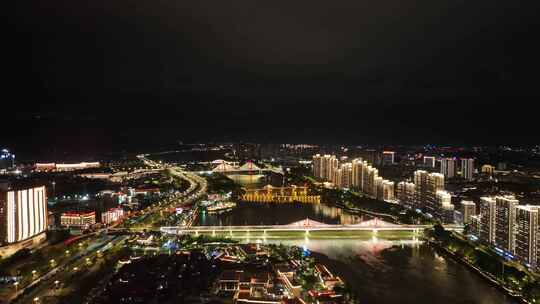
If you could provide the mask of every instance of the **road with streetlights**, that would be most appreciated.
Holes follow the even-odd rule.
[[[28,293],[20,299],[20,303],[26,303],[28,299],[39,298],[41,303],[57,303],[58,298],[67,294],[79,291],[75,287],[80,285],[89,276],[101,270],[107,265],[102,260],[113,253],[99,251],[107,246],[112,246],[109,248],[122,248],[124,241],[130,236],[117,236],[112,238],[110,242],[106,242],[103,246],[95,247],[93,251],[69,264],[63,267],[52,276],[43,282],[39,286]],[[115,269],[107,269],[107,271],[113,272]]]
[[[124,240],[130,237],[129,235],[115,236],[106,233],[115,231],[119,228],[105,228],[95,232],[86,239],[87,247],[71,256],[58,265],[54,259],[50,261],[51,270],[41,275],[36,272],[32,273],[33,281],[25,286],[14,285],[14,291],[8,302],[19,303],[54,303],[58,296],[77,291],[71,288],[77,283],[78,279],[99,270],[103,263],[93,262],[105,253],[101,252],[111,248],[117,248],[122,245]],[[175,193],[163,200],[146,209],[132,221],[137,223],[137,219],[144,219],[153,214],[157,214],[170,207],[188,204],[196,201],[206,194],[207,188],[207,183],[205,179],[199,176],[168,165],[154,162],[145,158],[141,158],[145,163],[155,169],[168,169],[172,177],[190,182],[187,190]],[[130,229],[129,225],[123,229]],[[71,254],[67,250],[66,255]]]

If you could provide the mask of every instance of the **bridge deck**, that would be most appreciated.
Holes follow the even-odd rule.
[[[366,226],[344,225],[307,226],[272,225],[258,225],[256,226],[203,226],[181,227],[161,227],[160,230],[165,233],[194,232],[202,232],[209,231],[207,232],[222,231],[255,231],[415,231],[432,227],[429,225],[404,225],[382,226]],[[459,230],[463,229],[463,226],[455,225],[449,225],[444,228],[451,230]]]

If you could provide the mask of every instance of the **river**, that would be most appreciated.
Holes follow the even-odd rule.
[[[304,246],[311,251],[349,284],[357,292],[362,303],[463,303],[498,304],[515,302],[464,266],[446,257],[440,255],[432,248],[426,244],[412,239],[390,240],[375,238],[358,240],[352,239],[334,239],[330,240],[302,238],[295,240],[283,240],[269,239],[268,242],[279,243],[290,245]],[[330,224],[352,224],[370,219],[370,217],[354,215],[340,209],[322,204],[318,205],[268,204],[240,203],[234,210],[221,214],[201,214],[198,225],[230,225],[287,224],[308,218]]]

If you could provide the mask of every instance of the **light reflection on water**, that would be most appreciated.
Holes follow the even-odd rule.
[[[219,225],[223,226],[238,225],[265,225],[288,224],[309,218],[313,220],[329,224],[356,224],[372,218],[366,215],[357,215],[349,213],[339,208],[330,206],[323,204],[281,204],[251,203],[241,202],[232,211],[220,214],[204,214],[199,217],[199,225],[206,226],[210,226]]]
[[[426,244],[414,239],[406,239],[397,241],[373,238],[369,240],[334,239],[330,240],[304,238],[296,240],[277,240],[273,239],[263,240],[269,243],[274,243],[288,245],[305,246],[338,275],[348,282],[354,290],[358,292],[362,303],[473,303],[488,304],[515,303],[482,279],[462,265],[437,254],[434,250]]]
[[[367,236],[360,239],[330,239],[310,238],[308,234],[303,238],[283,240],[252,235],[250,239],[244,238],[243,242],[281,243],[287,245],[305,246],[342,278],[358,293],[362,303],[412,303],[416,304],[431,303],[443,304],[448,303],[469,303],[492,304],[515,303],[478,276],[462,265],[437,254],[434,249],[414,238],[407,238],[396,240],[385,239],[380,235]],[[351,214],[343,210],[322,204],[318,205],[305,204],[301,205],[284,204],[278,205],[243,203],[231,212],[219,215],[204,215],[199,218],[199,225],[258,225],[287,224],[307,218],[330,224],[352,224],[361,222],[370,218]]]

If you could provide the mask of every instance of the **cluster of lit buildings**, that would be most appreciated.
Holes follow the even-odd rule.
[[[232,304],[268,304],[307,303],[305,296],[309,295],[313,303],[344,303],[344,295],[334,287],[343,286],[344,282],[324,265],[319,263],[315,263],[312,270],[318,287],[306,291],[301,282],[302,260],[292,259],[287,261],[270,264],[271,269],[259,269],[254,271],[247,269],[230,268],[222,272],[215,285],[217,293],[232,294]],[[245,261],[253,258],[268,259],[273,254],[264,246],[249,244],[218,249],[215,258],[225,264],[235,265],[240,261]]]
[[[2,183],[0,186],[0,255],[5,256],[10,255],[20,249],[33,246],[46,238],[45,232],[48,226],[48,218],[46,190],[45,186],[20,187],[14,186],[9,183]]]
[[[418,170],[414,172],[413,182],[403,181],[397,184],[396,196],[399,203],[411,208],[421,210],[428,214],[440,219],[444,222],[454,222],[454,206],[451,202],[451,195],[445,189],[445,178],[443,174],[439,173],[431,173],[424,170]]]
[[[355,159],[350,162],[341,163],[334,155],[322,155],[318,154],[313,156],[313,175],[318,178],[332,183],[339,188],[353,188],[362,192],[371,197],[387,201],[395,201],[394,190],[394,182],[384,179],[378,175],[378,170],[367,162],[359,158]],[[393,154],[391,158],[393,161]]]
[[[438,159],[434,156],[423,156],[423,163],[424,167],[429,168],[435,168],[438,160],[440,164],[440,173],[444,175],[447,178],[454,178],[460,175],[462,179],[468,180],[472,180],[475,170],[474,163],[474,159],[470,158],[461,158],[460,163],[459,172],[458,169],[458,159],[449,157],[446,157]]]
[[[493,246],[497,253],[509,259],[514,259],[521,262],[531,269],[539,270],[540,264],[540,243],[539,218],[540,206],[532,205],[519,205],[519,201],[513,196],[491,196],[487,197],[481,197],[480,202],[480,213],[471,217],[470,225],[472,234],[480,240]]]
[[[61,226],[69,228],[80,229],[87,229],[91,227],[96,224],[96,211],[89,211],[87,212],[63,212],[60,218],[60,222]],[[123,218],[124,214],[124,210],[121,208],[113,208],[101,213],[101,223],[104,225],[109,225],[113,223],[117,222]]]
[[[345,163],[340,163],[338,159],[333,155],[320,155],[318,154],[313,156],[313,175],[320,179],[331,182],[338,188],[350,188],[358,190],[371,197],[390,202],[398,202],[410,208],[421,210],[426,213],[445,222],[454,222],[454,206],[451,202],[451,195],[445,189],[445,175],[441,173],[434,173],[423,170],[417,170],[414,174],[413,182],[403,181],[396,185],[393,181],[387,180],[379,176],[378,169],[372,166],[366,161],[359,158]],[[393,161],[394,156],[393,153],[385,152],[382,158],[386,157],[388,161]],[[427,162],[434,163],[434,158]]]
[[[82,162],[78,163],[35,163],[35,170],[40,172],[61,171],[72,171],[85,169],[92,168],[98,168],[102,165],[98,162]]]

